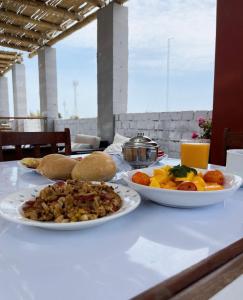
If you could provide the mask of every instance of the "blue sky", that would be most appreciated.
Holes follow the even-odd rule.
[[[129,79],[128,112],[144,112],[165,111],[166,107],[167,52],[168,38],[171,44],[170,67],[169,111],[212,109],[215,41],[216,0],[129,0],[127,5],[129,9]],[[56,45],[57,53],[59,111],[67,117],[74,114],[73,80],[77,80],[79,84],[78,89],[78,113],[80,117],[92,117],[97,115],[96,56],[96,21]],[[37,57],[30,59],[26,57],[25,61],[26,67],[28,111],[36,112],[39,108],[38,66]],[[11,78],[11,71],[8,75],[10,80],[9,95],[12,99]],[[66,113],[64,109],[64,102],[66,106]]]

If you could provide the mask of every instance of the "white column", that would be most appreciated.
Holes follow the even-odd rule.
[[[58,108],[57,85],[57,79],[56,56],[56,49],[49,47],[43,47],[45,48],[38,50],[39,79],[40,104],[40,108],[42,116],[48,117],[47,128],[48,132],[54,130],[54,119],[58,119]]]
[[[12,75],[13,93],[14,113],[15,118],[16,117],[26,117],[27,115],[27,105],[26,88],[26,84],[25,65],[23,64],[15,64],[12,68]],[[18,131],[24,131],[24,120],[19,120],[14,122],[15,124],[15,130]]]
[[[14,116],[17,117],[26,117],[27,115],[27,107],[26,86],[25,65],[23,64],[15,64],[12,68],[12,73],[13,91],[14,111]]]
[[[114,114],[125,113],[127,112],[128,80],[128,8],[113,2],[106,7],[98,12],[97,27],[97,63],[98,97],[98,133],[104,141],[105,140],[112,141],[114,134]]]
[[[8,86],[8,78],[3,76],[1,76],[0,79],[0,116],[3,117],[8,117],[10,116],[9,107],[9,103]]]

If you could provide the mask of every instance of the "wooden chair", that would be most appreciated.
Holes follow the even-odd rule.
[[[47,154],[60,152],[61,149],[65,149],[62,153],[66,155],[71,155],[71,145],[70,132],[69,128],[65,128],[64,132],[0,132],[0,161],[7,160],[17,160],[21,159],[25,157],[41,157]],[[3,146],[11,146],[8,148],[3,150]]]
[[[227,150],[230,149],[243,149],[243,132],[240,132],[232,131],[228,128],[225,128],[224,133],[224,155],[225,161],[226,163],[226,158]]]

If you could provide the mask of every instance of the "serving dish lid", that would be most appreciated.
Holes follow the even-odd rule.
[[[126,148],[135,148],[139,147],[152,148],[158,148],[158,144],[154,141],[149,138],[150,137],[144,136],[144,133],[138,133],[137,136],[131,138],[128,142],[124,143],[123,147]]]

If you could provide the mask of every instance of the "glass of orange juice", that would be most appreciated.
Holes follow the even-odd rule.
[[[207,140],[183,140],[181,141],[180,150],[181,160],[181,164],[190,167],[198,168],[207,169],[208,165],[209,158],[210,142]]]

